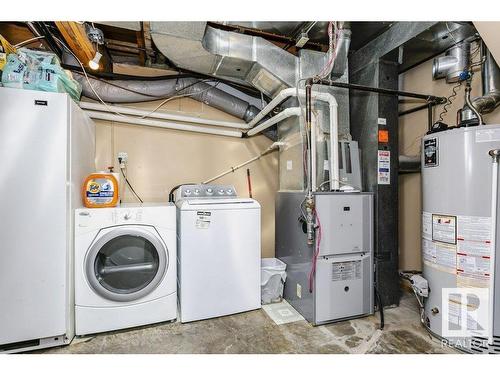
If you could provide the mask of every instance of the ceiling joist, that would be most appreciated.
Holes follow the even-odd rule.
[[[63,37],[66,43],[72,51],[85,66],[87,69],[88,65],[88,62],[93,59],[97,51],[97,46],[88,39],[84,25],[76,22],[56,21],[55,23],[59,31]],[[99,71],[107,72],[111,71],[111,62],[105,50],[98,51],[103,55],[99,63]]]

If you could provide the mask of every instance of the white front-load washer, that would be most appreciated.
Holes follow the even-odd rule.
[[[176,320],[177,297],[176,274],[176,210],[174,205],[143,204],[141,205],[123,205],[113,208],[76,209],[75,214],[75,330],[77,335],[84,335],[133,327],[167,321]]]

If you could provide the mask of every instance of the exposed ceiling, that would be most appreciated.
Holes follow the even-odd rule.
[[[281,36],[294,41],[303,29],[307,30],[311,23],[315,24],[308,31],[309,43],[315,43],[327,47],[328,45],[328,35],[327,30],[328,26],[328,22],[299,22],[277,21],[262,21],[246,22],[228,21],[219,24],[234,26],[238,26],[250,29],[254,29],[262,32]],[[393,22],[384,22],[349,22],[349,26],[352,31],[351,50],[357,50],[388,29]]]
[[[100,47],[109,61],[101,67],[103,71],[113,72],[119,70],[124,72],[123,65],[133,67],[134,75],[162,75],[171,73],[175,68],[169,61],[167,56],[162,55],[152,41],[148,22],[104,22],[95,22],[95,26],[103,31],[105,39],[104,47]],[[225,21],[208,23],[212,26],[240,33],[262,37],[293,54],[297,53],[299,48],[294,45],[302,32],[307,32],[309,40],[302,48],[326,52],[328,45],[328,22],[317,22],[309,21],[299,22],[279,21],[275,22],[267,21],[245,22]],[[443,52],[457,40],[461,40],[475,34],[475,29],[471,22],[440,22],[406,43],[400,48],[401,60],[400,72],[404,71]],[[346,26],[352,30],[350,49],[351,53],[363,49],[374,39],[379,38],[398,22],[382,21],[384,22],[346,22]],[[75,36],[74,32],[84,28],[80,23],[68,22],[58,24],[68,24],[63,28],[55,22],[31,22],[47,30],[71,45],[67,38],[80,37],[74,45],[85,44],[86,32],[82,31],[80,36]],[[33,27],[27,27],[27,23],[17,22],[0,22],[0,33],[14,44],[33,37]],[[32,48],[43,48],[48,49],[55,44],[47,39],[28,45]]]

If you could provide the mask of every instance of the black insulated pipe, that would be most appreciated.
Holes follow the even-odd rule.
[[[404,116],[412,113],[417,112],[424,109],[428,109],[429,104],[431,104],[431,106],[435,106],[439,104],[435,102],[429,102],[431,103],[426,103],[406,110],[400,111],[398,114],[399,117]]]
[[[426,100],[428,102],[434,102],[438,104],[444,104],[448,100],[444,97],[440,97],[432,95],[428,95],[411,92],[381,88],[348,83],[336,82],[330,80],[322,79],[315,79],[311,78],[306,81],[306,86],[309,81],[313,84],[336,87],[355,90],[360,91],[370,92],[382,94],[399,96],[420,99]]]

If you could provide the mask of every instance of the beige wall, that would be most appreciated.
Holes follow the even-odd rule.
[[[408,174],[399,177],[399,221],[400,225],[399,236],[400,269],[421,269],[421,215],[421,181],[420,174]],[[401,90],[410,91],[448,97],[452,92],[453,84],[447,84],[444,79],[435,81],[432,80],[432,59],[401,75]],[[415,155],[420,152],[420,140],[427,130],[427,112],[426,110],[400,117],[399,128],[399,134],[400,154]],[[462,84],[453,103],[444,117],[443,121],[449,125],[455,125],[456,111],[464,105],[464,91],[465,85]],[[473,97],[481,95],[481,77],[479,71],[474,74],[471,95]],[[484,116],[485,123],[500,123],[500,111],[498,108],[495,112]],[[433,121],[437,121],[443,107],[439,106],[435,109]],[[401,109],[410,108],[413,104],[405,104]]]
[[[177,184],[191,182],[200,182],[255,156],[268,147],[272,142],[264,136],[258,136],[247,139],[210,135],[140,126],[97,120],[97,144],[96,161],[98,170],[103,170],[112,165],[117,167],[116,156],[121,151],[128,153],[128,177],[134,188],[145,202],[167,202],[169,189]],[[277,152],[263,158],[250,165],[254,198],[262,205],[262,256],[267,257],[274,256],[274,200],[278,185]],[[185,98],[167,103],[161,110],[176,111],[181,113],[215,119],[239,121],[229,115],[189,98]],[[248,196],[245,167],[237,171],[214,182],[224,184],[234,184],[240,196]],[[133,104],[133,107],[153,109],[158,103]],[[135,201],[131,193],[128,189],[122,199],[127,202]]]

